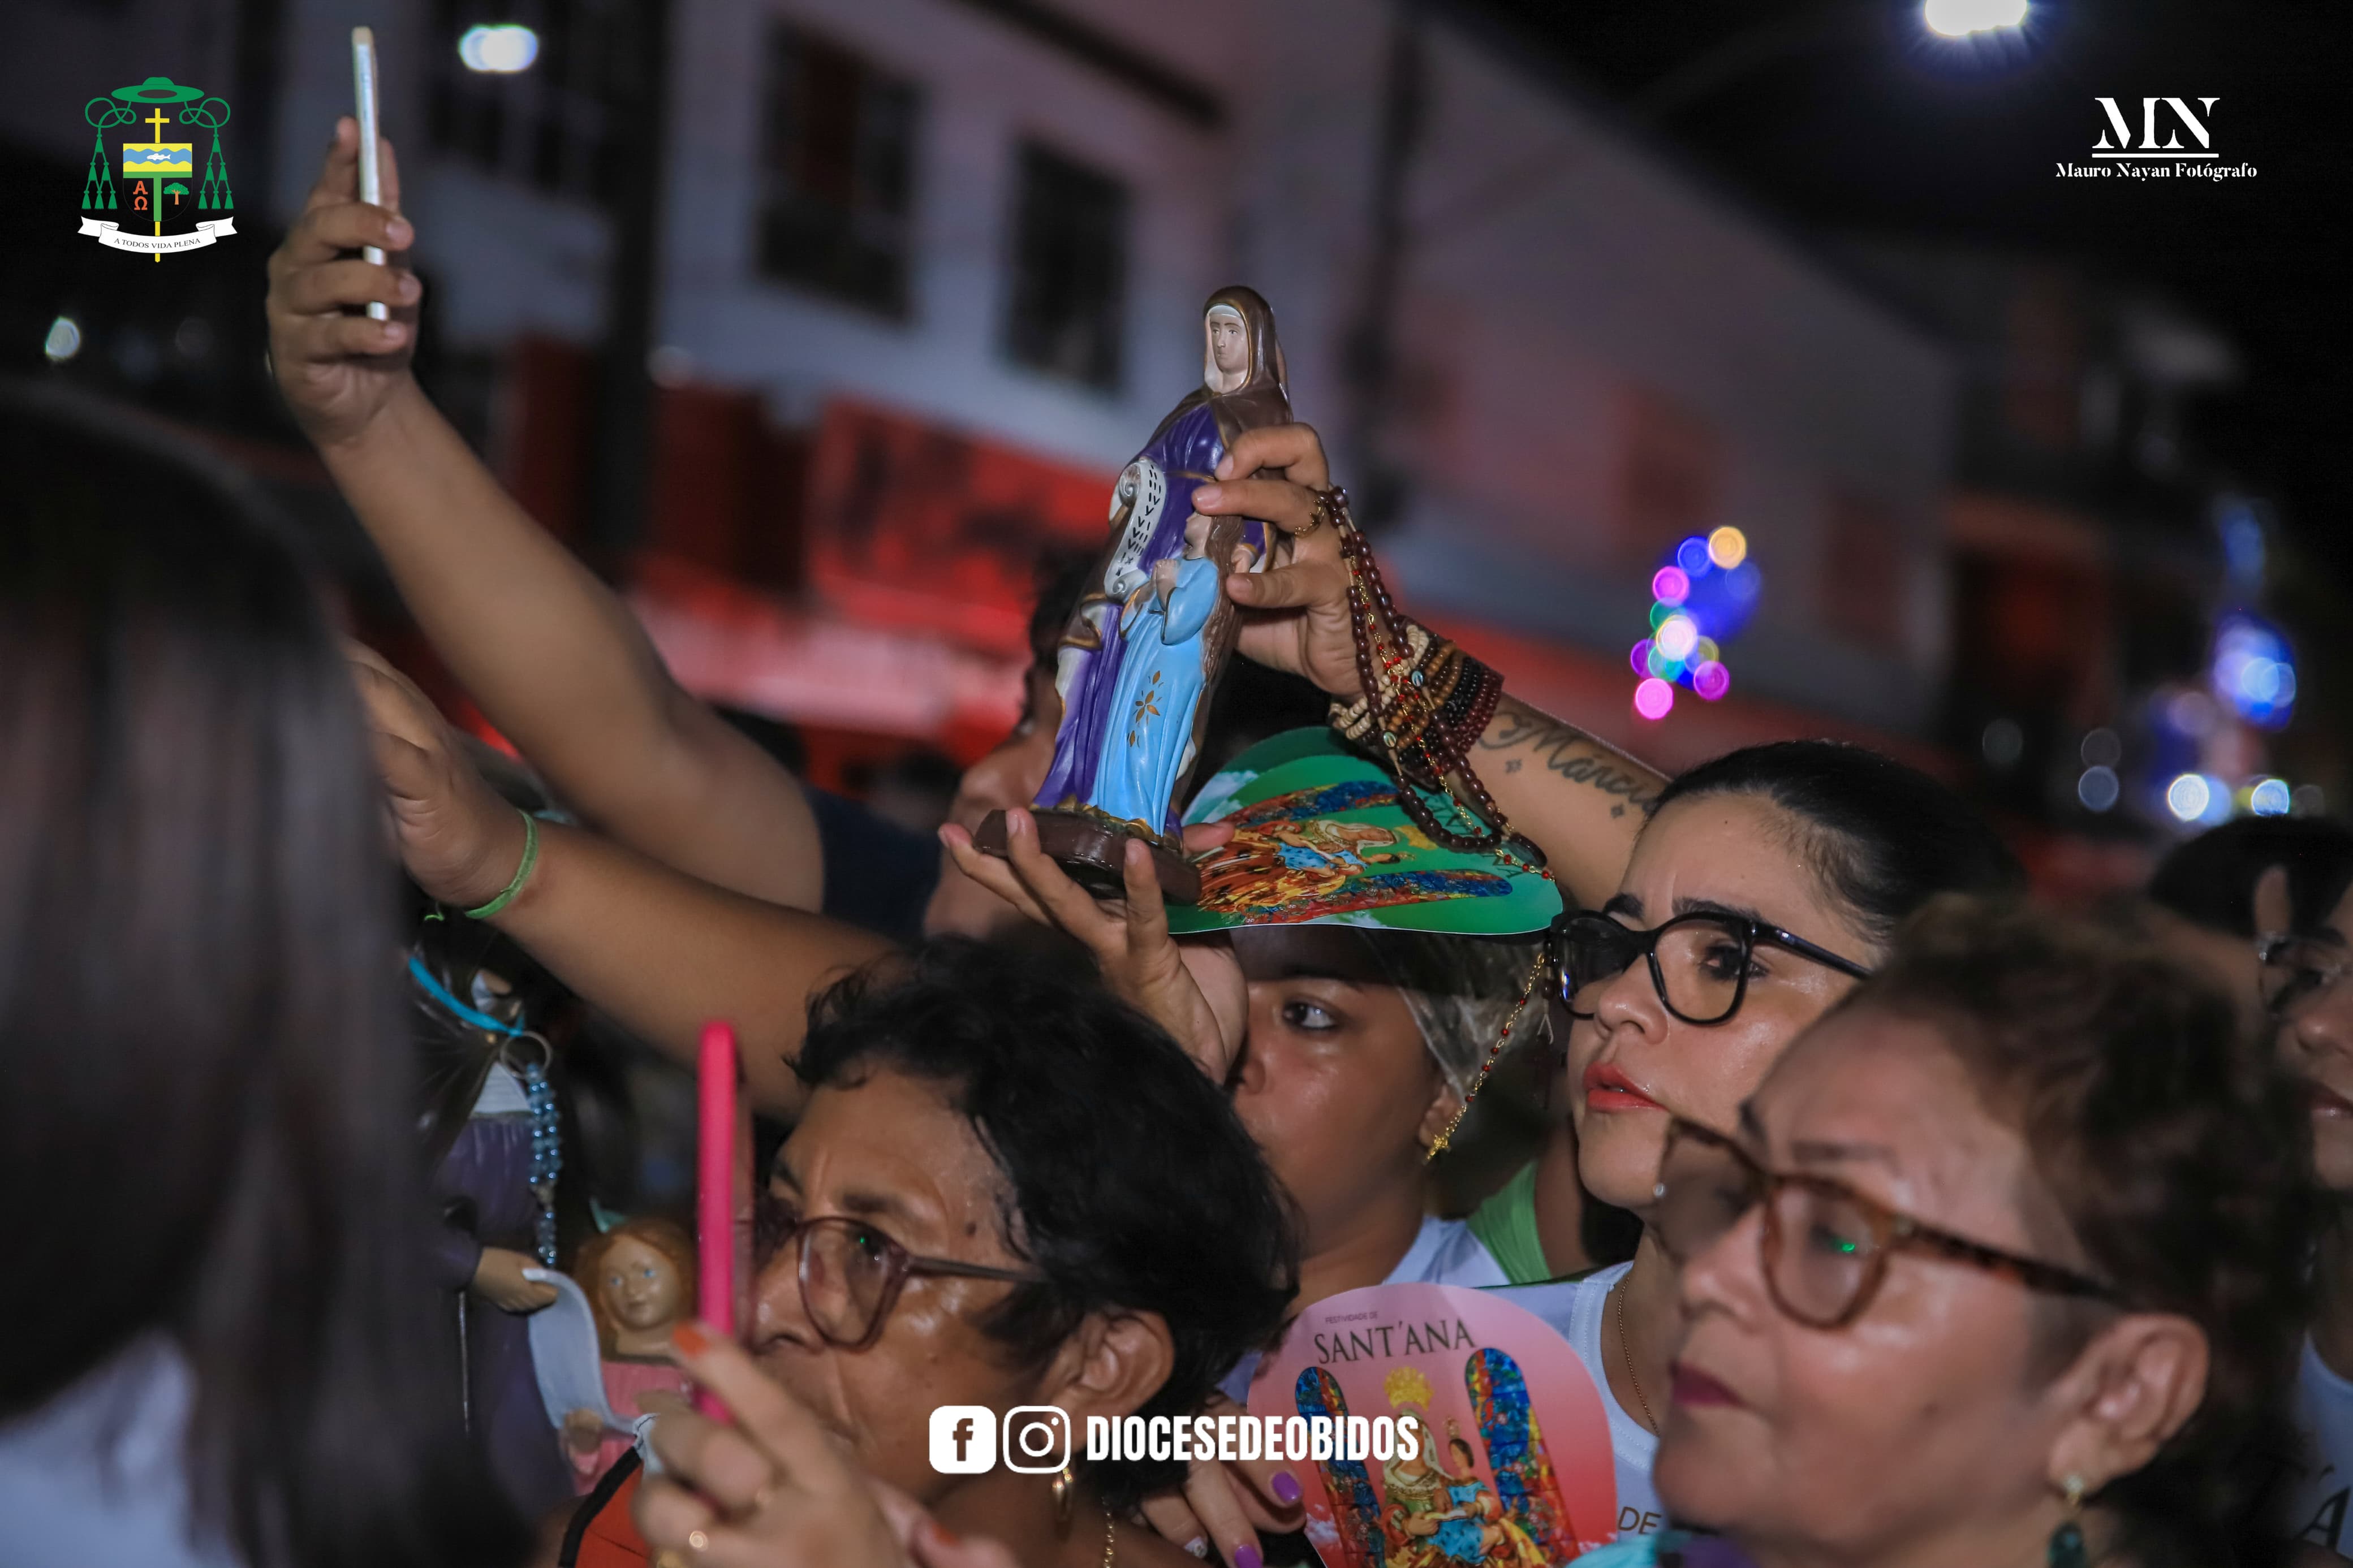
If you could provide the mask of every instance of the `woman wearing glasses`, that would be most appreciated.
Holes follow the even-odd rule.
[[[2262,995],[2274,1024],[2281,1059],[2305,1089],[2312,1133],[2315,1172],[2325,1206],[2312,1268],[2316,1310],[2297,1371],[2295,1411],[2303,1446],[2275,1519],[2295,1541],[2353,1556],[2353,1534],[2346,1519],[2353,1500],[2353,837],[2339,829],[2309,844],[2287,869],[2285,910],[2258,911],[2258,923],[2288,928],[2262,941]]]
[[[818,1002],[797,1065],[809,1097],[758,1198],[750,1351],[763,1370],[831,1434],[869,1478],[911,1497],[951,1532],[988,1537],[1037,1568],[1192,1563],[1184,1552],[1129,1521],[1144,1492],[1183,1477],[1180,1460],[1086,1459],[1087,1420],[1192,1414],[1229,1364],[1276,1332],[1296,1284],[1296,1254],[1279,1190],[1222,1094],[1173,1042],[1100,988],[1054,973],[1048,960],[964,942],[921,950],[902,972],[846,981]],[[782,1504],[797,1480],[781,1456],[773,1475],[699,1469],[694,1491],[652,1487],[636,1511],[649,1547],[683,1551],[686,1561],[788,1562],[765,1550],[804,1527]],[[610,1532],[617,1490],[576,1531]],[[932,1419],[941,1406],[976,1407],[961,1426]]]
[[[1681,1336],[1673,1348],[1655,1481],[1676,1521],[1722,1533],[1757,1564],[1942,1563],[2074,1568],[2105,1561],[2148,1568],[2263,1560],[2248,1521],[2264,1476],[2245,1459],[2274,1441],[2304,1300],[2303,1139],[2286,1076],[2235,1045],[2232,1008],[2158,950],[2043,916],[1954,899],[1921,917],[1878,974],[1788,1050],[1727,1122],[1673,1122],[1651,1222],[1659,1247],[1679,1263]],[[1695,1563],[1724,1549],[1667,1541],[1611,1548],[1630,1561],[1681,1550]]]
[[[1508,1292],[1562,1331],[1602,1391],[1616,1455],[1621,1535],[1655,1531],[1667,1517],[1650,1484],[1652,1455],[1669,1399],[1668,1351],[1679,1323],[1672,1266],[1656,1234],[1656,1185],[1668,1126],[1675,1118],[1723,1128],[1793,1039],[1881,963],[1899,921],[1940,890],[2007,887],[2016,868],[1990,830],[1948,789],[1913,769],[1861,748],[1820,741],[1749,747],[1683,773],[1663,788],[1615,893],[1603,909],[1565,921],[1563,967],[1571,1020],[1563,1089],[1569,1119],[1538,1164],[1535,1198],[1577,1185],[1641,1217],[1645,1229],[1633,1260],[1568,1282]]]

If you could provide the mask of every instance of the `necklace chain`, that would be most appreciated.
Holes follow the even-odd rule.
[[[1626,1294],[1625,1282],[1621,1279],[1615,1290],[1618,1339],[1625,1363],[1629,1381],[1642,1414],[1644,1424],[1654,1435],[1658,1430],[1658,1426],[1643,1394],[1631,1353],[1626,1329],[1625,1298]]]
[[[1113,1568],[1115,1554],[1115,1518],[1110,1508],[1105,1509],[1105,1546],[1102,1568]]]

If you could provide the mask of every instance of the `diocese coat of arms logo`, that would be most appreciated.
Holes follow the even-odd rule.
[[[164,254],[202,248],[234,232],[233,198],[220,146],[220,132],[230,118],[230,104],[198,89],[156,76],[88,100],[84,117],[95,131],[91,159],[80,205],[84,212],[120,212],[126,216],[114,221],[84,216],[79,231],[114,249],[148,254],[159,262]],[[177,124],[212,132],[201,179],[196,179],[194,141],[165,141],[166,127]],[[121,188],[107,147],[109,131],[132,126],[121,146]],[[144,131],[153,140],[135,140]]]

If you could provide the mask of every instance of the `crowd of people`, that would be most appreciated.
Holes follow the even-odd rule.
[[[1620,1511],[1594,1563],[2189,1568],[2347,1554],[2353,1446],[2353,834],[2321,818],[2237,821],[2176,848],[2144,894],[2075,914],[2037,908],[2000,837],[1945,782],[1861,746],[1806,739],[1750,746],[1670,778],[1503,691],[1464,757],[1559,910],[1537,930],[1393,930],[1264,919],[1187,931],[1140,852],[1108,896],[1044,852],[1031,805],[1056,756],[1056,643],[1077,588],[1046,586],[1021,723],[964,776],[937,844],[807,787],[744,727],[680,688],[619,598],[507,497],[409,374],[420,296],[390,160],[384,207],[359,203],[350,121],[269,274],[276,378],[438,658],[526,765],[494,767],[391,662],[348,640],[301,542],[233,471],[51,392],[0,387],[0,447],[14,495],[0,545],[0,1178],[20,1193],[21,1318],[0,1365],[0,1560],[236,1568],[679,1564],[786,1568],[1305,1563],[1305,1468],[1285,1459],[1076,1458],[1058,1474],[942,1474],[926,1447],[934,1407],[1050,1405],[1086,1419],[1227,1413],[1301,1310],[1342,1290],[1406,1281],[1491,1289],[1555,1328],[1599,1396]],[[733,1020],[758,1138],[738,1335],[699,1321],[685,1234],[584,1195],[563,1066],[586,1009],[690,1067],[706,1019]],[[1197,778],[1367,696],[1321,443],[1292,424],[1244,433],[1192,506],[1281,531],[1272,568],[1229,579],[1248,677],[1229,682]],[[1507,1038],[1540,1057],[1551,1110],[1540,1150],[1469,1215],[1434,1214],[1430,1181]],[[576,1300],[617,1419],[550,1420],[534,1360]],[[1245,807],[1205,795],[1184,841],[1205,857],[1235,839]],[[1377,758],[1325,740],[1335,767],[1396,794]]]

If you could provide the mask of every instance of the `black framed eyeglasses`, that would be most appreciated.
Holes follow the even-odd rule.
[[[1755,947],[1764,943],[1778,946],[1857,979],[1868,978],[1872,970],[1785,930],[1722,911],[1697,911],[1677,917],[1649,930],[1633,929],[1603,913],[1585,911],[1566,917],[1555,926],[1560,965],[1562,999],[1573,1017],[1592,1017],[1592,1009],[1578,1007],[1577,994],[1625,971],[1637,958],[1646,960],[1660,1000],[1675,1017],[1693,1025],[1713,1025],[1730,1019],[1744,1002]]]
[[[843,1215],[805,1217],[765,1192],[755,1201],[754,1255],[763,1268],[789,1247],[797,1246],[797,1281],[803,1306],[818,1334],[828,1343],[842,1350],[861,1351],[872,1344],[910,1277],[933,1276],[980,1279],[1019,1284],[1047,1284],[1042,1275],[915,1254],[871,1223]]]
[[[1841,1182],[1816,1175],[1768,1172],[1730,1138],[1680,1119],[1671,1124],[1656,1195],[1658,1234],[1668,1255],[1681,1264],[1718,1240],[1755,1207],[1764,1206],[1759,1243],[1763,1274],[1776,1306],[1794,1321],[1820,1330],[1848,1327],[1868,1308],[1883,1281],[1890,1258],[1895,1252],[1915,1248],[2015,1280],[2032,1290],[2118,1303],[2114,1288],[2073,1270],[2003,1250],[1926,1224],[1870,1199]]]
[[[2272,935],[2259,943],[2258,954],[2262,968],[2259,982],[2266,1006],[2274,1017],[2283,1017],[2299,1004],[2334,988],[2353,967],[2353,954],[2334,931],[2310,935]]]

